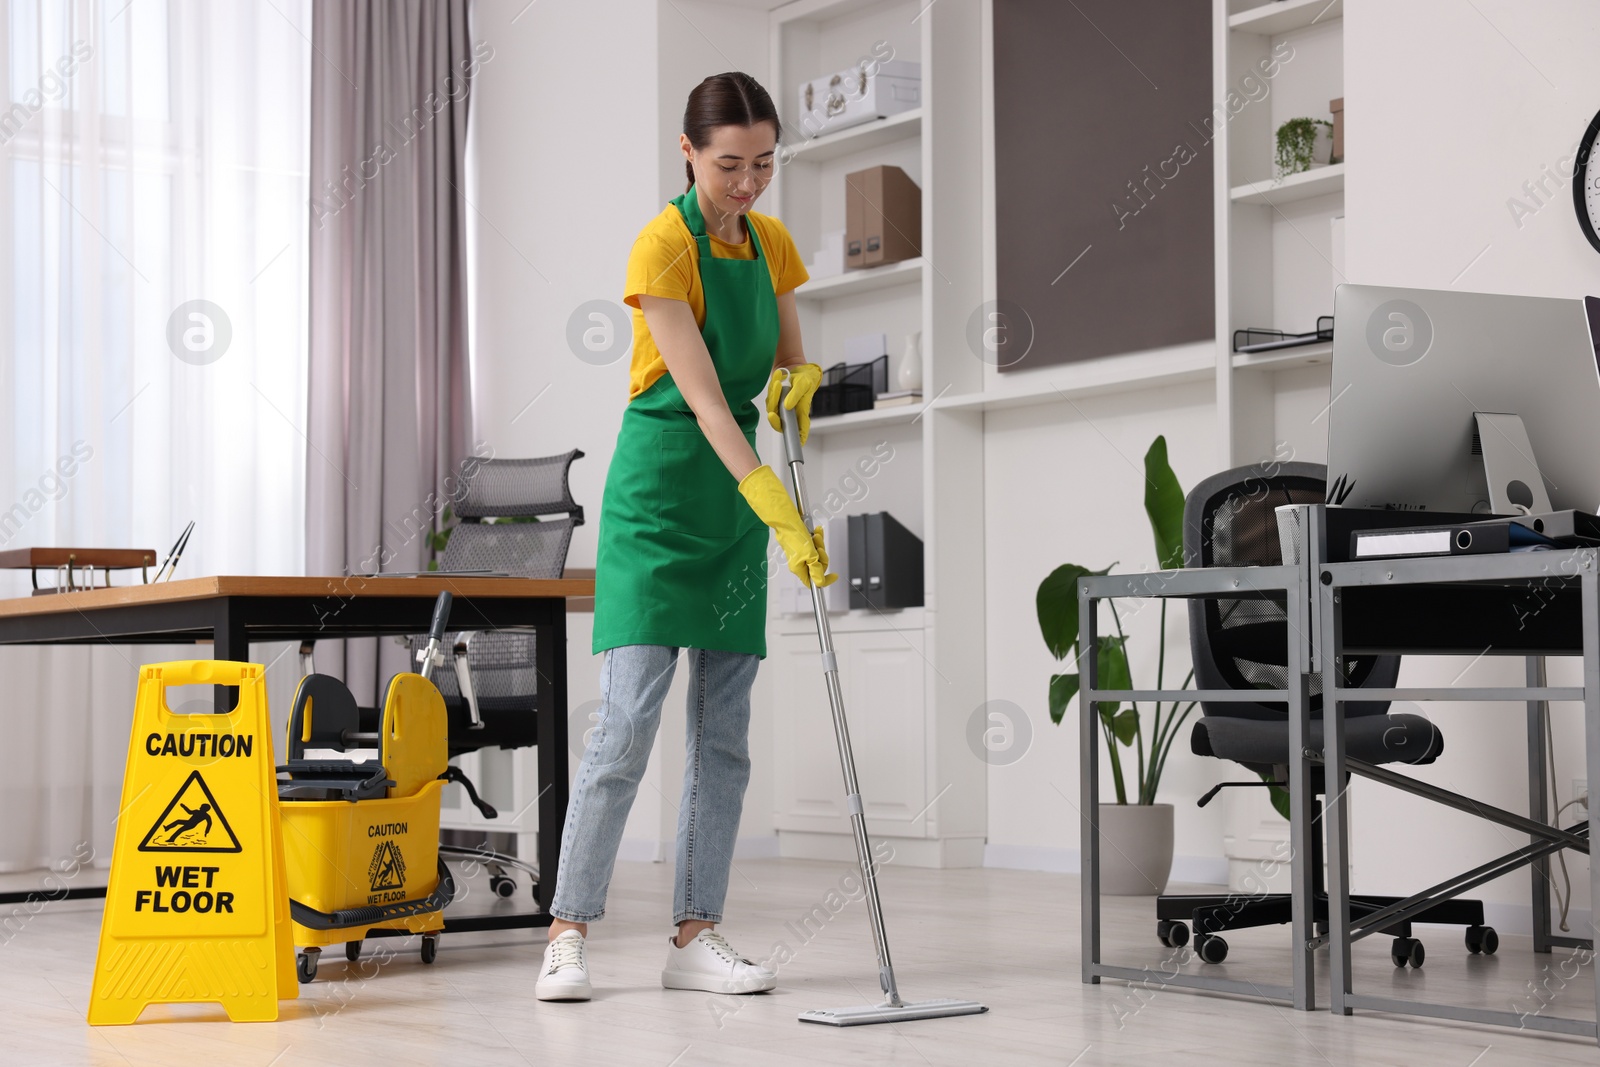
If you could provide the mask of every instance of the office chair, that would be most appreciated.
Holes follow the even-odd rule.
[[[1327,469],[1319,464],[1290,462],[1238,468],[1205,479],[1187,495],[1184,514],[1184,554],[1187,567],[1272,566],[1283,562],[1274,509],[1282,505],[1323,503]],[[1287,688],[1287,613],[1284,605],[1270,600],[1191,599],[1188,606],[1195,687],[1205,689]],[[1190,747],[1196,754],[1234,761],[1282,786],[1288,785],[1289,729],[1286,704],[1201,702],[1202,717],[1194,723]],[[1206,963],[1221,963],[1228,953],[1221,931],[1288,923],[1292,915],[1290,894],[1267,894],[1249,898],[1233,895],[1162,895],[1157,898],[1157,935],[1163,946],[1182,947],[1194,927],[1194,952]],[[1391,713],[1387,701],[1346,703],[1347,750],[1353,758],[1376,764],[1399,762],[1420,765],[1434,762],[1443,750],[1442,734],[1421,715]],[[1492,954],[1498,946],[1497,932],[1484,924],[1482,901],[1455,899],[1436,904],[1413,921],[1465,926],[1468,951]],[[1399,673],[1399,656],[1347,657],[1345,684],[1350,687],[1394,688]],[[1321,826],[1312,834],[1313,918],[1320,934],[1327,931],[1328,899],[1325,887]],[[1394,936],[1390,957],[1397,967],[1422,967],[1426,952],[1407,921],[1384,928]],[[1311,747],[1322,748],[1322,690],[1320,674],[1311,678]],[[1401,898],[1360,895],[1351,898],[1352,918],[1368,914]],[[1322,766],[1315,766],[1310,786],[1315,798],[1327,792]],[[1203,807],[1225,786],[1262,786],[1265,781],[1220,784],[1198,802]],[[1314,826],[1321,818],[1319,800],[1313,811]]]
[[[572,498],[569,480],[571,463],[585,455],[580,449],[557,455],[525,459],[481,460],[451,504],[457,519],[439,561],[440,573],[479,571],[529,578],[561,578],[575,527],[584,523],[584,511]],[[436,661],[432,680],[446,703],[449,756],[453,757],[485,748],[527,748],[538,743],[535,712],[538,700],[535,635],[532,630],[508,629],[446,634]],[[490,872],[491,891],[505,898],[516,889],[505,869],[520,869],[537,881],[538,869],[526,861],[488,849],[441,846],[441,854],[483,862]],[[458,773],[456,777],[485,818],[494,818],[494,809],[479,797],[471,782]],[[414,661],[427,656],[428,634],[405,638]],[[380,709],[361,708],[360,730],[376,731]],[[312,676],[311,642],[301,644],[303,672]]]

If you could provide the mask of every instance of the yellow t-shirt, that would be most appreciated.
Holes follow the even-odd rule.
[[[642,393],[668,370],[651,335],[642,312],[639,297],[646,295],[682,300],[690,305],[698,325],[704,329],[705,301],[699,271],[697,246],[677,207],[670,204],[642,230],[629,255],[624,300],[633,310],[633,338],[629,400]],[[756,235],[770,271],[775,295],[791,292],[810,278],[789,232],[777,218],[750,211],[746,216]],[[748,238],[739,244],[729,244],[712,235],[709,240],[715,258],[754,259],[754,250]]]

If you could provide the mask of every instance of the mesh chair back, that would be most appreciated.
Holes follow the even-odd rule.
[[[452,507],[461,521],[452,531],[439,563],[442,571],[489,570],[523,577],[560,578],[575,526],[584,523],[582,509],[572,499],[569,482],[570,463],[584,455],[579,449],[561,455],[529,459],[481,461]],[[527,522],[482,522],[486,519],[534,519]],[[558,519],[541,517],[558,513],[565,515]]]
[[[583,509],[572,500],[569,483],[570,464],[585,454],[578,449],[561,455],[540,458],[481,461],[452,508],[462,521],[454,527],[439,562],[441,572],[487,570],[531,578],[561,578],[574,528],[583,523]],[[435,670],[432,678],[449,708],[451,755],[484,747],[517,748],[537,743],[533,710],[537,692],[534,633],[519,631],[486,631],[471,636],[468,662],[485,726],[482,730],[466,730],[467,714],[454,671],[448,664]],[[413,656],[428,644],[426,635],[411,638]],[[514,523],[481,521],[502,518],[538,519]],[[554,513],[565,513],[561,519],[544,518]]]
[[[1186,497],[1184,535],[1185,562],[1189,566],[1274,566],[1283,562],[1274,509],[1282,505],[1323,503],[1327,469],[1319,464],[1290,462],[1237,468],[1202,481]],[[1285,688],[1288,683],[1286,656],[1288,617],[1284,603],[1268,599],[1189,600],[1190,633],[1196,683],[1199,688],[1236,690]],[[1398,676],[1399,656],[1347,658],[1347,686],[1393,687]],[[1274,720],[1286,717],[1288,707],[1280,702],[1244,703],[1202,703],[1202,714]],[[1347,703],[1346,717],[1386,713],[1388,702]],[[1311,680],[1311,709],[1314,717],[1321,717],[1321,676],[1314,673]]]

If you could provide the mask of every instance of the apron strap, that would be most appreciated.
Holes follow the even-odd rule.
[[[696,188],[692,186],[687,192],[670,202],[678,209],[698,247],[698,251],[703,261],[711,259],[710,239],[707,232],[703,216],[699,206]],[[764,254],[753,227],[746,216],[744,220],[744,229],[754,251],[754,259],[764,259]]]

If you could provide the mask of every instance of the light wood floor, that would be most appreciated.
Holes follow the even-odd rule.
[[[446,937],[434,966],[422,967],[410,942],[375,941],[396,954],[363,976],[330,950],[317,977],[273,1024],[229,1024],[215,1006],[155,1007],[136,1026],[90,1029],[84,1020],[100,914],[98,902],[52,902],[0,945],[0,1064],[359,1065],[619,1064],[674,1067],[702,1064],[1126,1064],[1376,1064],[1490,1067],[1503,1064],[1600,1062],[1600,1049],[1580,1039],[1368,1013],[1341,1019],[1252,1000],[1114,983],[1086,987],[1078,981],[1078,881],[1070,876],[995,870],[931,871],[887,868],[882,883],[900,987],[908,1000],[950,997],[982,1000],[988,1015],[840,1029],[798,1023],[797,1012],[876,1001],[876,978],[864,906],[855,900],[825,922],[801,920],[840,886],[851,867],[816,862],[757,860],[737,864],[724,931],[745,955],[764,959],[780,940],[793,952],[775,993],[741,999],[665,990],[659,986],[672,893],[670,864],[619,863],[607,920],[593,927],[589,950],[597,996],[587,1004],[544,1004],[532,996],[544,931]],[[1358,989],[1527,1011],[1537,1008],[1527,983],[1544,982],[1545,1013],[1593,1018],[1593,967],[1563,985],[1560,954],[1536,959],[1522,939],[1504,937],[1498,957],[1468,958],[1456,929],[1419,928],[1430,954],[1422,972],[1394,971],[1385,938],[1357,945]],[[1155,942],[1149,899],[1109,899],[1105,941],[1113,962],[1159,967],[1166,952]],[[1235,978],[1286,983],[1286,929],[1230,934],[1231,958],[1217,970]],[[478,880],[470,892],[483,901],[488,889]]]

